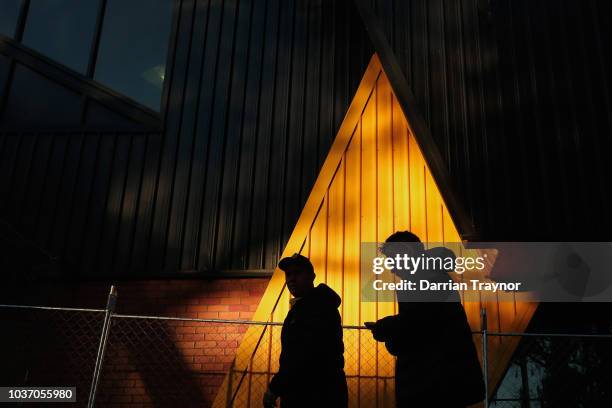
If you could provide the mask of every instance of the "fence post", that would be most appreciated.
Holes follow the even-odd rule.
[[[101,373],[106,347],[112,316],[116,305],[117,293],[113,284],[108,295],[105,315],[96,360],[89,396],[87,407],[92,408],[94,407],[96,394],[100,375]]]
[[[484,408],[488,408],[489,404],[488,397],[488,358],[487,354],[488,350],[487,325],[487,313],[485,308],[481,308],[481,320],[482,342],[482,347],[483,369],[483,373],[485,393]]]

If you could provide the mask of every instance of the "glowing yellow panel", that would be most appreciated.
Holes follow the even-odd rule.
[[[341,312],[344,325],[357,325],[396,313],[396,304],[389,302],[362,302],[360,294],[362,285],[360,271],[361,243],[382,241],[395,230],[411,230],[427,242],[460,242],[460,236],[437,185],[378,58],[374,54],[367,69],[284,251],[282,257],[298,252],[310,256],[317,274],[316,283],[325,282],[342,296]],[[270,378],[278,369],[278,358],[280,351],[280,327],[264,329],[259,326],[251,326],[237,352],[234,367],[219,391],[214,405],[218,407],[260,405],[261,397]],[[381,344],[375,342],[368,330],[344,329],[346,371],[350,406],[375,407],[394,406],[394,359]],[[523,331],[534,310],[534,304],[518,302],[502,293],[498,302],[480,302],[478,293],[463,293],[465,309],[472,329],[479,330],[481,306],[489,311],[489,328],[493,330]],[[282,322],[289,309],[289,294],[284,285],[284,273],[276,269],[253,318],[258,321]],[[489,354],[492,370],[490,378],[491,390],[502,373],[516,345],[516,339],[505,338],[491,341]],[[457,244],[452,249],[459,255],[470,251]],[[487,279],[486,273],[477,279]]]

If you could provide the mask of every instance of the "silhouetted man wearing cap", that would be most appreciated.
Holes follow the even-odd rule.
[[[448,294],[408,294],[397,292],[399,314],[385,317],[375,322],[365,322],[377,341],[385,342],[388,351],[397,357],[395,385],[397,407],[427,407],[456,408],[465,407],[484,399],[484,385],[482,372],[465,312],[456,291]],[[412,257],[417,257],[422,254],[430,257],[451,258],[456,259],[454,253],[447,248],[439,247],[426,250],[418,237],[410,232],[402,231],[391,235],[381,249],[384,255],[391,257],[403,252]],[[445,270],[434,270],[430,271],[418,270],[414,276],[424,276],[433,281],[448,281],[449,277]],[[393,273],[404,279],[411,279],[410,273],[395,269]],[[396,243],[411,243],[402,246]],[[416,296],[409,300],[408,296]]]
[[[344,350],[341,318],[338,309],[341,303],[340,297],[324,283],[314,287],[315,270],[308,258],[298,254],[284,258],[279,263],[279,268],[285,272],[287,287],[293,297],[291,301],[291,308],[284,321],[281,334],[281,349],[279,372],[272,378],[263,400],[264,408],[276,406],[276,399],[280,396],[281,408],[308,407],[347,407],[348,395],[345,375],[343,354]]]

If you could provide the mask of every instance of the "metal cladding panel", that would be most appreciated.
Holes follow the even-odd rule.
[[[372,51],[352,2],[304,1],[200,1],[182,1],[171,74],[165,132],[147,268],[169,271],[272,270],[301,210]]]
[[[289,237],[374,49],[353,1],[261,0],[177,0],[164,97],[163,129],[155,133],[105,132],[101,129],[125,129],[129,121],[119,120],[92,101],[84,115],[99,127],[96,132],[20,131],[0,135],[1,217],[20,236],[71,265],[75,276],[148,277],[176,273],[235,271],[255,273],[272,271]],[[449,172],[454,188],[483,239],[605,240],[610,229],[610,189],[606,187],[612,164],[606,157],[611,145],[612,124],[610,5],[604,1],[503,1],[379,0],[370,2],[388,39]],[[17,68],[2,88],[6,101],[21,63],[12,61]],[[43,72],[48,66],[29,55],[26,65]]]
[[[18,279],[32,279],[48,273],[47,277],[84,278],[109,275],[116,270],[126,271],[137,270],[146,252],[139,251],[135,234],[151,223],[151,213],[147,210],[152,200],[161,135],[154,133],[113,133],[75,132],[25,133],[0,133],[0,161],[2,165],[2,177],[0,181],[0,193],[9,199],[2,200],[1,206],[3,239],[14,237],[13,241],[3,244],[3,258],[15,263],[8,271],[14,270]],[[43,260],[34,265],[29,259],[43,254]]]
[[[611,37],[608,21],[612,14],[610,2],[596,0],[588,1],[470,0],[454,1],[432,0],[374,0],[371,5],[418,102],[418,108],[427,123],[443,157],[456,188],[469,212],[481,238],[496,240],[582,239],[587,240],[607,239],[612,221],[608,212],[612,199],[607,180],[612,172],[612,163],[606,158],[612,140]]]
[[[76,277],[150,277],[170,274],[267,273],[272,271],[310,191],[373,50],[352,1],[262,0],[181,0],[176,2],[175,29],[171,39],[163,116],[164,129],[154,133],[132,132],[103,132],[23,131],[2,134],[0,149],[2,160],[2,198],[0,218],[8,224],[9,236],[21,236],[32,245],[30,249],[60,258],[62,273]],[[112,128],[113,118],[91,101],[100,130]],[[55,100],[58,107],[67,101]],[[116,128],[126,128],[119,121]]]

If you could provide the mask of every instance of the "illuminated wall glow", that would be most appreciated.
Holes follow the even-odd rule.
[[[316,283],[325,282],[342,296],[341,314],[345,325],[357,325],[396,313],[396,304],[385,302],[360,302],[360,242],[382,241],[395,230],[411,230],[427,242],[460,242],[460,236],[394,94],[378,58],[374,54],[283,254],[285,256],[299,252],[311,258],[317,274]],[[215,406],[228,406],[228,399],[235,406],[260,405],[262,395],[271,376],[277,369],[280,350],[280,327],[267,328],[252,326],[238,350],[232,372],[227,377],[217,396]],[[394,406],[393,392],[394,361],[382,344],[375,342],[368,332],[345,331],[345,356],[351,406],[370,406],[373,400],[376,406]],[[489,315],[489,329],[495,331],[523,331],[534,311],[536,304],[514,301],[499,302],[464,302],[472,329],[478,330],[480,325],[479,308],[486,307]],[[282,322],[289,308],[289,292],[285,289],[283,272],[276,269],[252,320]],[[518,341],[510,338],[496,338],[490,344],[490,369],[493,382],[498,381]],[[501,293],[499,297],[512,295]]]

